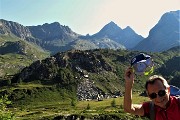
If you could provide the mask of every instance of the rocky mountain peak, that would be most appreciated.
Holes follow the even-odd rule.
[[[106,38],[111,38],[116,36],[122,32],[122,30],[118,25],[111,21],[111,22],[106,25],[97,33],[93,35],[92,36],[92,37],[101,38],[108,37]]]
[[[121,29],[117,24],[112,21],[111,22],[104,26],[103,29],[106,29],[117,30]]]
[[[159,21],[158,24],[162,24],[171,23],[175,23],[176,21],[176,23],[180,21],[180,14],[179,16],[180,10],[176,11],[171,11],[164,14],[163,15]]]
[[[105,33],[111,35],[122,31],[122,30],[118,25],[111,21],[111,22],[106,25],[101,29],[99,33]]]
[[[61,69],[65,69],[68,68],[68,69],[80,74],[91,73],[98,73],[102,71],[110,71],[114,70],[112,68],[106,61],[101,54],[95,54],[94,52],[90,51],[82,51],[77,50],[73,51],[62,52],[55,54],[55,55],[40,61],[35,62],[31,65],[28,67],[22,70],[22,71],[20,74],[18,79],[20,79],[24,81],[39,80],[43,80],[52,79],[50,80],[56,79],[59,75],[58,71]]]
[[[48,41],[47,40],[61,39],[64,39],[68,37],[76,37],[79,35],[77,34],[71,30],[68,26],[63,26],[59,24],[61,23],[55,22],[50,24],[46,23],[42,25],[34,26],[29,26],[29,28],[33,36],[40,39]]]
[[[162,37],[162,34],[160,36],[160,31],[161,33],[165,34],[169,34],[173,32],[174,32],[178,33],[179,31],[180,15],[179,16],[180,10],[176,11],[171,11],[164,14],[163,14],[161,18],[155,26],[150,30],[149,35],[150,36],[155,35],[161,37]],[[160,29],[161,31],[158,30]]]
[[[133,31],[131,27],[129,26],[128,26],[122,30],[126,31]]]
[[[171,48],[179,45],[180,37],[179,39],[180,34],[179,30],[180,18],[180,10],[176,11],[174,11],[168,12],[164,14],[156,25],[150,30],[149,35],[149,36],[137,45],[134,49],[135,50],[148,51],[155,52],[159,52],[167,50]]]
[[[27,27],[25,27],[22,25],[18,23],[10,21],[5,21],[7,20],[0,19],[0,34],[13,34],[21,38],[21,39],[25,39],[29,37],[31,37],[31,33]]]
[[[132,35],[137,35],[133,29],[129,26],[127,26],[127,27],[123,29],[123,32],[126,34],[131,36]]]

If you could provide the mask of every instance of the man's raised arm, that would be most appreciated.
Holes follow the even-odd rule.
[[[129,67],[125,72],[124,76],[125,82],[125,87],[124,102],[124,111],[132,114],[137,115],[143,116],[144,114],[144,110],[142,106],[143,105],[138,104],[140,105],[136,104],[132,104],[132,89],[134,82],[135,75],[134,74],[132,68]]]

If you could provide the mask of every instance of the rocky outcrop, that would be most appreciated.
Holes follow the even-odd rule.
[[[20,24],[15,22],[3,20],[4,19],[0,19],[0,34],[13,34],[22,39],[26,39],[27,38],[32,37],[32,35],[28,28],[23,26],[23,25]]]
[[[77,85],[77,95],[79,100],[89,100],[96,99],[105,95],[101,90],[97,88],[93,81],[89,78],[89,74],[94,73],[100,74],[101,72],[106,71],[112,72],[114,70],[104,58],[103,55],[95,53],[91,51],[79,51],[75,50],[77,51],[60,52],[55,55],[50,57],[43,60],[39,60],[30,65],[30,66],[23,69],[22,72],[17,75],[13,82],[30,82],[35,80],[39,80],[43,83],[48,82],[48,81],[55,84],[58,83],[60,86],[69,85],[76,83]]]
[[[78,72],[77,67],[77,66],[81,68],[84,71],[90,72],[97,73],[104,70],[107,71],[111,71],[113,70],[111,66],[106,62],[102,55],[97,55],[90,51],[70,51],[68,52],[64,52],[58,53],[55,55],[40,61],[40,60],[35,62],[28,67],[24,68],[20,74],[18,79],[20,79],[23,81],[39,80],[50,79],[54,79],[58,76],[59,72],[58,74],[59,69],[64,68],[69,68],[73,71]]]
[[[98,96],[101,95],[102,95],[102,91],[98,90],[96,86],[95,87],[94,82],[86,78],[83,78],[82,82],[79,84],[78,83],[77,92],[77,96],[79,100],[89,100],[98,99]]]
[[[22,42],[18,41],[16,42],[7,42],[3,44],[0,48],[0,54],[4,54],[13,53],[19,54],[26,55],[27,51],[27,46],[25,46]]]

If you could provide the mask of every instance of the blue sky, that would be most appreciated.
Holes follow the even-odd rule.
[[[120,27],[123,29],[128,26],[129,26],[137,33],[145,37],[147,37],[149,31],[159,20],[162,15],[167,12],[172,11],[180,10],[180,0],[0,0],[0,18],[5,20],[17,22],[25,26],[40,25],[47,23],[58,22],[62,25],[68,26],[75,32],[83,35],[96,33],[105,25],[112,21],[116,23]]]

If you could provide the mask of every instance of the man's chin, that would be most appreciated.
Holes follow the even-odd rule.
[[[166,108],[166,105],[167,103],[165,98],[159,101],[156,101],[156,105],[157,105],[162,108]]]
[[[158,101],[156,101],[157,104],[161,104],[165,101],[165,97],[164,99],[162,99]]]

